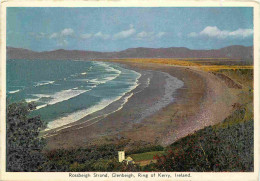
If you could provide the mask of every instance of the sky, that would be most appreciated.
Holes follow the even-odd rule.
[[[46,51],[58,49],[101,51],[120,51],[128,48],[145,47],[155,48],[180,47],[186,47],[192,49],[216,49],[232,45],[236,45],[253,46],[253,8],[243,7],[227,7],[217,8],[213,7],[209,8],[167,7],[148,7],[142,8],[120,7],[118,8],[104,7],[63,8],[59,7],[7,7],[7,46],[30,49],[36,51]]]

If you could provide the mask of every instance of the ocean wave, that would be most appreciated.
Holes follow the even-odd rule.
[[[47,127],[45,131],[52,129],[53,129],[69,124],[78,120],[90,114],[105,108],[106,107],[110,104],[116,100],[113,99],[103,99],[97,104],[88,108],[83,110],[77,111],[64,117],[57,119],[49,123],[48,123]]]
[[[38,101],[40,99],[38,98],[28,98],[30,99],[25,99],[25,100],[27,103],[34,102]]]
[[[120,104],[120,106],[115,110],[107,114],[95,117],[89,120],[86,121],[88,122],[102,116],[104,118],[111,114],[116,112],[122,109],[123,107],[134,94],[132,93],[130,93],[130,94],[124,97],[123,96],[122,104]],[[100,120],[96,121],[90,124],[85,126],[78,127],[75,129],[81,129],[92,125],[98,122]],[[84,122],[80,124],[84,124],[87,122]],[[70,126],[65,127],[67,128]],[[79,124],[78,124],[76,125],[81,125]],[[63,127],[62,129],[64,129]]]
[[[77,77],[78,75],[78,73],[76,73],[69,76],[73,77]]]
[[[150,84],[150,78],[148,78],[146,83],[146,87],[148,87]]]
[[[117,69],[116,69],[113,67],[112,67],[108,64],[104,62],[93,62],[94,64],[104,67],[107,72],[114,72],[118,74],[121,74],[121,71]]]
[[[120,74],[114,74],[111,76],[112,75],[102,78],[86,79],[75,79],[71,81],[87,82],[95,84],[95,86],[102,84],[104,84],[117,78]]]
[[[93,88],[96,87],[101,84],[104,84],[115,79],[120,76],[122,72],[121,71],[110,66],[109,65],[109,64],[102,62],[93,62],[94,65],[97,65],[105,68],[105,71],[109,73],[106,77],[99,77],[92,79],[85,79],[87,78],[79,79],[72,79],[71,81],[87,82],[90,83],[95,84],[91,87]],[[84,72],[80,73],[80,75],[86,75],[89,70],[92,70],[92,65],[88,70],[87,72]],[[74,74],[70,76],[76,77],[77,75],[78,74]],[[112,73],[114,74],[111,74]]]
[[[117,78],[119,75],[115,75],[117,76],[110,76],[103,78],[97,78],[89,80],[88,82],[93,83],[97,84],[95,85],[104,84]]]
[[[41,82],[37,82],[35,86],[34,84],[34,87],[42,86],[45,85],[52,84],[56,81],[39,81]]]
[[[91,65],[87,70],[87,72],[77,73],[70,75],[70,77],[77,77],[81,75],[87,75],[89,71],[91,71],[93,67]]]
[[[70,81],[75,81],[84,82],[88,82],[90,80],[88,79],[73,79]]]
[[[150,107],[144,111],[142,113],[142,117],[135,121],[138,123],[139,122],[146,117],[147,117],[153,114],[157,111],[161,109],[169,104],[174,101],[174,96],[173,96],[176,90],[184,86],[184,85],[183,81],[180,80],[175,77],[174,77],[169,74],[165,72],[160,72],[165,76],[166,80],[165,87],[165,91],[164,95],[161,99],[161,100],[157,102]],[[146,81],[149,82],[150,84],[150,81]]]
[[[90,90],[91,89],[87,90],[75,90],[73,87],[72,89],[64,90],[63,90],[52,95],[40,95],[40,97],[38,93],[38,98],[39,96],[38,102],[41,98],[46,97],[51,98],[51,100],[47,102],[44,102],[47,104],[41,105],[36,107],[36,109],[40,109],[47,106],[48,105],[53,105],[57,103],[65,101],[77,96]],[[34,94],[34,96],[37,96],[37,94]]]
[[[42,104],[44,105],[40,105],[36,107],[36,111],[37,110],[47,106],[46,104]]]
[[[62,118],[62,119],[57,120],[57,122],[55,123],[49,123],[49,126],[44,130],[47,131],[52,129],[57,129],[54,132],[55,133],[64,129],[71,127],[72,126],[68,124],[75,122],[75,119],[74,121],[71,119],[69,118],[73,118],[78,117],[78,120],[86,116],[85,114],[81,116],[81,115],[77,113],[79,112],[75,112],[67,116]],[[111,112],[104,114],[99,115],[81,123],[75,125],[77,125],[78,126],[86,123],[99,118],[104,118],[111,114],[116,112],[122,109],[123,107],[134,94],[132,93],[129,94],[125,93],[124,95],[118,99],[117,98],[114,102],[122,98],[123,97],[122,102],[119,107],[115,110]],[[98,122],[99,120],[96,121],[91,123],[85,126],[77,127],[76,130],[79,129],[87,127],[92,125]],[[48,135],[48,134],[43,137],[48,137],[56,135],[54,134]],[[66,124],[64,124],[65,122],[63,121],[66,121]],[[102,100],[100,103],[102,104]],[[81,110],[84,111],[86,111],[85,110]],[[63,124],[62,126],[60,125]],[[60,128],[58,129],[55,128]],[[89,109],[85,109],[87,110]],[[89,114],[91,114],[90,112]]]
[[[70,126],[67,126],[64,128],[64,126],[70,124],[83,118],[88,115],[101,110],[110,105],[110,104],[123,98],[123,101],[121,105],[114,111],[107,114],[105,115],[108,115],[117,111],[123,108],[123,107],[128,101],[131,96],[132,98],[133,93],[130,93],[127,97],[126,95],[133,90],[139,85],[138,80],[141,76],[141,75],[139,72],[138,75],[135,82],[134,82],[132,86],[129,87],[129,89],[127,89],[125,93],[113,99],[105,99],[101,100],[98,104],[94,105],[89,108],[82,110],[77,111],[66,116],[60,118],[48,123],[47,128],[44,130],[46,131],[57,128],[62,127],[61,129],[64,129],[68,127]]]
[[[39,99],[46,98],[50,98],[50,95],[46,94],[33,94],[29,95],[35,97],[33,98],[28,98],[24,100],[28,103],[33,102],[37,102],[41,100]],[[38,106],[35,108],[37,109],[41,108],[42,105]]]
[[[20,90],[19,88],[18,90],[10,91],[8,91],[9,94],[13,94],[19,92]]]

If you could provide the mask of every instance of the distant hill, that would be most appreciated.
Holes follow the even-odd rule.
[[[26,49],[19,48],[7,47],[7,59],[50,59],[54,60],[77,59],[83,60],[98,59],[109,59],[114,58],[112,59],[125,58],[228,58],[246,60],[253,60],[253,46],[247,47],[238,45],[234,45],[219,49],[205,50],[192,50],[187,48],[181,47],[159,48],[145,48],[141,47],[137,48],[130,48],[122,51],[114,52],[98,52],[94,51],[72,50],[68,50],[60,49],[51,51],[37,52]]]

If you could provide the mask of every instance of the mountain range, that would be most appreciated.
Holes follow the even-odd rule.
[[[95,51],[75,50],[67,50],[61,49],[50,51],[46,51],[38,52],[26,49],[10,47],[7,47],[7,59],[27,59],[31,60],[35,59],[44,60],[42,59],[55,60],[61,60],[76,59],[81,60],[104,59],[111,59],[134,58],[226,58],[246,60],[253,60],[253,47],[251,46],[247,47],[239,45],[234,45],[219,49],[205,50],[193,50],[183,47],[158,48],[145,48],[141,47],[135,48],[130,48],[122,51],[112,52],[99,52]]]

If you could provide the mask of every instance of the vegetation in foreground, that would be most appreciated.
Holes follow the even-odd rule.
[[[152,152],[138,153],[137,148],[133,152],[132,157],[136,161],[149,160],[153,158],[156,162],[143,167],[136,164],[119,163],[117,157],[117,151],[122,149],[126,143],[124,142],[118,145],[110,145],[94,146],[87,148],[82,148],[67,150],[57,150],[42,152],[44,144],[37,136],[36,132],[31,133],[25,130],[32,130],[33,126],[29,128],[23,129],[25,125],[18,124],[14,125],[12,122],[25,117],[19,117],[24,109],[16,108],[11,110],[18,112],[12,115],[9,108],[9,121],[12,120],[8,127],[7,160],[7,171],[57,171],[61,172],[66,171],[74,172],[93,171],[184,171],[195,171],[199,172],[214,171],[253,171],[253,121],[252,117],[248,120],[245,115],[247,111],[244,106],[235,111],[231,116],[224,120],[224,122],[214,126],[210,126],[203,129],[176,142],[165,149],[165,151],[156,151]],[[12,108],[21,106],[25,109],[24,105],[16,104],[11,106]],[[34,120],[36,118],[30,118],[27,122]],[[141,147],[140,152],[145,151]],[[153,148],[159,148],[157,145]],[[131,154],[131,151],[126,154]],[[12,119],[10,116],[14,116]]]
[[[13,103],[7,107],[7,117],[6,124],[7,122],[6,131],[6,155],[7,153],[6,160],[6,171],[18,172],[21,171],[39,171],[39,168],[47,161],[45,157],[41,152],[45,144],[44,140],[38,137],[40,131],[44,124],[39,117],[28,118],[28,113],[36,107],[32,104],[20,103]]]
[[[87,148],[80,148],[68,150],[64,150],[42,151],[46,143],[39,136],[40,129],[45,125],[38,117],[28,118],[29,111],[35,108],[32,104],[21,103],[17,103],[9,105],[7,111],[7,171],[71,171],[149,171],[194,171],[198,172],[219,171],[235,172],[242,171],[246,172],[253,171],[253,162],[254,158],[253,147],[254,132],[253,107],[253,87],[252,83],[253,77],[253,70],[248,69],[246,70],[222,70],[218,72],[231,78],[243,86],[235,91],[238,95],[240,99],[238,103],[234,105],[234,113],[220,123],[214,126],[210,126],[200,130],[193,134],[183,138],[166,148],[151,145],[145,148],[135,148],[125,153],[136,159],[135,161],[150,160],[152,155],[155,162],[142,167],[137,164],[133,164],[119,163],[117,159],[117,151],[123,149],[126,145],[128,141],[115,145],[110,145],[94,146]]]
[[[213,171],[215,172],[222,171],[236,172],[253,171],[253,162],[254,158],[253,151],[253,119],[247,120],[242,122],[237,120],[244,117],[245,113],[245,109],[239,109],[233,113],[230,117],[224,120],[226,126],[220,125],[207,127],[172,144],[168,149],[168,153],[162,156],[156,156],[157,163],[151,167],[154,169],[162,171],[191,171],[200,172]],[[233,120],[240,122],[236,124],[232,124]]]

